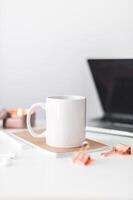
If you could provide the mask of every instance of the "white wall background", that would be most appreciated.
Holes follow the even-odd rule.
[[[88,96],[88,116],[90,117],[101,114],[101,110],[93,84],[92,80],[87,67],[86,59],[90,57],[133,57],[133,0],[25,0],[21,1],[17,0],[0,0],[0,107],[26,107],[37,101],[43,101],[47,95],[64,94],[78,94]]]

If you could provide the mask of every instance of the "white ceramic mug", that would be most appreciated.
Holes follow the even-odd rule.
[[[82,96],[75,96],[70,95],[66,96],[55,96],[47,97],[46,102],[47,103],[37,103],[31,106],[32,107],[28,110],[27,119],[27,126],[30,133],[33,137],[46,137],[46,143],[51,146],[56,147],[76,147],[81,145],[85,138],[86,115],[86,98]],[[45,110],[46,114],[46,131],[40,134],[35,133],[32,128],[30,122],[31,114],[33,110],[38,106]]]

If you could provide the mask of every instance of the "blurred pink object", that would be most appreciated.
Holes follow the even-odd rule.
[[[86,153],[85,154],[86,148],[87,150],[89,145],[88,141],[84,141],[79,151],[80,152],[77,152],[73,158],[73,162],[80,165],[81,164],[86,165],[91,164],[92,160],[93,161],[91,157]]]
[[[101,155],[106,156],[110,156],[115,154],[126,155],[131,155],[131,147],[128,145],[123,144],[119,144],[117,145],[110,150],[106,152],[101,153]]]

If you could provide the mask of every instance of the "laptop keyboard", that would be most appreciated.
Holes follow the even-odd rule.
[[[110,120],[104,117],[99,121],[101,121],[100,126],[101,127],[108,129],[120,130],[129,132],[133,132],[133,118],[126,118],[128,119],[123,118],[111,119]]]
[[[116,123],[120,124],[124,124],[133,125],[133,117],[125,117],[127,118],[123,117],[114,117],[116,118],[112,117],[114,118],[109,118],[103,117],[102,121],[108,121],[112,123],[114,123],[118,124]]]
[[[106,122],[104,128],[118,130],[126,131],[131,132],[133,132],[133,123],[132,125],[130,124],[128,124],[117,123],[107,124],[106,126]]]

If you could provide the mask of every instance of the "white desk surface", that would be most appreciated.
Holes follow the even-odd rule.
[[[133,199],[133,156],[114,156],[106,158],[100,156],[100,152],[91,153],[92,157],[95,159],[94,163],[88,166],[77,166],[73,163],[69,157],[63,158],[56,158],[51,155],[44,153],[33,148],[31,148],[26,150],[22,150],[18,157],[13,161],[12,165],[8,166],[0,166],[0,200],[34,200],[53,199],[64,200],[62,199],[87,200],[126,200]],[[123,143],[130,144],[133,148],[133,138],[124,137],[108,135],[100,134],[88,133],[88,137],[95,140],[103,142],[110,145],[114,145],[121,142]]]

